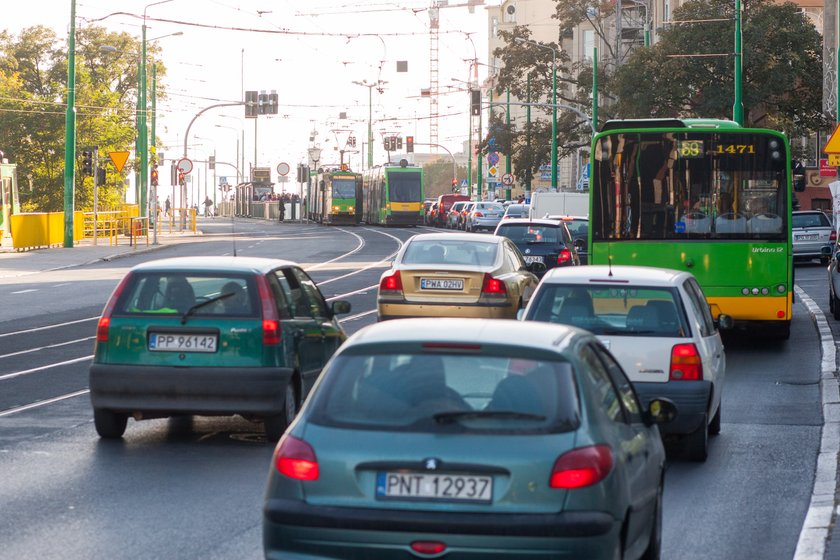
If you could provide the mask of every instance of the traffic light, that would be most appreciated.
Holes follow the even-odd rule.
[[[215,155],[210,155],[208,165],[210,170],[215,170],[216,160]]]
[[[477,116],[481,114],[481,89],[471,89],[471,116]]]
[[[158,171],[156,167],[153,167],[151,171],[151,185],[156,187],[159,186],[159,176]]]
[[[389,151],[395,151],[397,148],[397,137],[395,136],[391,136],[390,138],[389,147]]]
[[[453,178],[451,183],[452,185],[452,190],[453,192],[457,190],[458,186],[458,182],[457,178]]]
[[[107,175],[105,167],[101,167],[96,169],[96,185],[101,186],[106,183]]]
[[[403,140],[401,136],[396,138],[396,149],[397,149],[401,150],[403,147]]]
[[[83,175],[87,175],[89,176],[93,175],[93,156],[92,151],[86,150],[82,152],[82,169]]]
[[[406,139],[406,152],[409,153],[413,153],[414,151],[414,137],[412,136],[407,136]]]

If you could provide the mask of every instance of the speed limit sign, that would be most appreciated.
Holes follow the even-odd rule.
[[[507,173],[502,177],[502,184],[506,186],[510,186],[514,183],[514,179],[512,175],[513,174]]]

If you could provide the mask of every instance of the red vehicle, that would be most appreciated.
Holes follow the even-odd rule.
[[[432,219],[431,225],[439,227],[446,227],[446,219],[452,204],[457,201],[469,201],[469,197],[465,195],[455,194],[446,194],[438,196],[438,202],[437,210]]]

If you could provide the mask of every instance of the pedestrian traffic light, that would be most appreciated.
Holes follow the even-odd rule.
[[[159,184],[159,176],[158,171],[156,167],[153,167],[151,171],[151,185],[157,187]]]
[[[87,150],[82,152],[82,169],[83,175],[87,175],[89,176],[93,175],[93,155],[91,151]]]
[[[481,89],[471,89],[471,116],[477,116],[481,114]]]
[[[407,136],[406,139],[406,152],[409,153],[413,153],[414,151],[414,137],[412,136]]]

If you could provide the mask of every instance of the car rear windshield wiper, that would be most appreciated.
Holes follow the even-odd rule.
[[[492,410],[474,411],[450,411],[433,414],[434,421],[442,424],[449,423],[459,419],[493,418],[504,419],[523,420],[542,421],[547,418],[542,415],[513,411],[501,410]]]
[[[181,318],[181,324],[185,324],[188,317],[194,312],[200,308],[205,306],[227,298],[236,295],[234,292],[228,292],[211,298],[196,304],[191,307],[185,312]]]

